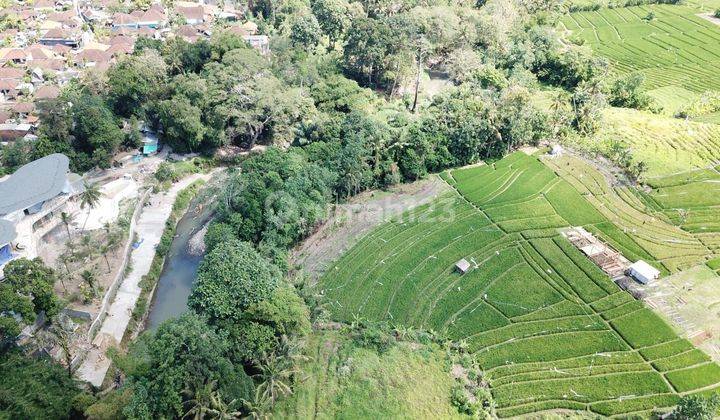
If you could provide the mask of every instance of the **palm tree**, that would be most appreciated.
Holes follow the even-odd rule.
[[[69,377],[73,377],[71,345],[75,337],[75,333],[67,329],[63,326],[62,319],[65,315],[61,313],[51,319],[49,326],[38,331],[34,340],[30,343],[37,351],[46,351],[56,346],[60,347],[63,352],[64,363]]]
[[[81,210],[88,206],[93,210],[99,203],[100,198],[102,194],[99,189],[96,183],[90,184],[84,181],[84,191],[80,195]],[[90,211],[88,211],[82,230],[84,232],[87,221],[89,217]]]
[[[247,415],[247,417],[256,420],[263,420],[271,418],[269,414],[270,409],[269,402],[264,398],[260,397],[256,395],[255,401],[240,400]]]
[[[73,240],[72,239],[69,226],[73,222],[74,216],[65,212],[61,212],[60,216],[61,218],[62,223],[65,225],[69,240]]]
[[[191,407],[185,414],[182,419],[191,418],[195,420],[200,420],[208,418],[219,419],[238,419],[242,417],[242,412],[233,410],[230,408],[236,404],[236,399],[228,403],[225,403],[219,390],[217,390],[217,380],[204,383],[199,389],[194,390],[187,388],[181,392],[191,398],[184,403]]]
[[[279,357],[272,352],[269,356],[265,357],[263,362],[259,365],[260,373],[254,376],[259,377],[262,381],[256,390],[256,400],[267,400],[272,407],[279,397],[293,393],[291,387],[288,385],[289,379],[297,370],[289,359]]]
[[[100,247],[100,252],[102,255],[105,261],[107,266],[108,272],[109,274],[111,271],[111,269],[107,255],[108,253],[111,249],[109,244],[105,244]]]
[[[116,251],[120,248],[121,242],[121,234],[117,233],[118,232],[114,232],[109,234],[106,244],[109,251]]]
[[[58,261],[63,265],[66,271],[68,276],[71,276],[71,272],[69,268],[68,263],[72,261],[72,257],[66,253],[62,253],[58,258]],[[67,290],[62,276],[60,276],[61,285],[62,285],[65,292],[67,293]]]

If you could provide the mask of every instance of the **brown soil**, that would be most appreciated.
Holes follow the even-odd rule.
[[[319,229],[292,252],[291,260],[294,265],[300,266],[315,279],[321,275],[330,263],[336,259],[345,251],[351,247],[363,236],[376,226],[405,211],[429,202],[441,194],[450,191],[450,187],[437,176],[432,176],[427,179],[410,184],[404,184],[396,186],[386,191],[369,191],[356,196],[347,203],[336,205],[327,221],[321,225]]]
[[[126,230],[116,225],[112,226],[113,231],[122,235],[119,243],[114,249],[107,253],[107,262],[99,250],[101,245],[107,242],[107,232],[103,229],[82,232],[79,228],[71,228],[72,242],[68,242],[68,236],[64,225],[60,224],[42,239],[43,245],[39,250],[39,257],[49,266],[55,269],[60,279],[54,286],[55,292],[60,298],[68,302],[68,308],[88,313],[95,317],[100,309],[104,295],[111,285],[121,267],[125,248],[129,239]],[[89,270],[95,274],[97,295],[89,302],[83,302],[81,288],[87,286],[79,274],[84,270]],[[69,252],[69,249],[78,250],[87,249],[82,258],[63,263],[60,256]],[[129,200],[121,203],[121,216],[131,213],[134,208],[135,200]],[[89,237],[88,245],[83,245],[80,240],[84,235]]]

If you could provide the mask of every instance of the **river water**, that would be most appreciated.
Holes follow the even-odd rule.
[[[206,204],[207,196],[201,191],[192,202],[187,211],[178,223],[173,241],[157,285],[147,323],[147,328],[153,330],[164,321],[179,316],[187,311],[187,300],[196,277],[199,264],[202,259],[202,255],[195,255],[189,251],[188,244],[190,240],[212,217],[212,206]]]

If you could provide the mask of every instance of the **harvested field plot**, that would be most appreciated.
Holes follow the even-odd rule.
[[[356,316],[442,331],[454,339],[467,341],[470,350],[489,375],[501,417],[555,408],[588,409],[605,414],[618,414],[671,406],[677,402],[678,394],[668,375],[681,387],[703,390],[708,386],[692,382],[683,371],[700,366],[714,376],[713,363],[700,356],[681,356],[689,349],[669,344],[681,342],[673,330],[659,317],[617,287],[609,278],[555,230],[556,225],[614,225],[571,185],[535,158],[518,152],[492,165],[456,170],[450,176],[458,190],[375,229],[328,269],[319,282],[336,318],[348,321]],[[466,274],[457,273],[453,264],[464,257],[471,265]],[[717,384],[720,380],[712,376],[707,380]]]
[[[619,72],[641,72],[646,76],[649,89],[672,86],[695,92],[703,92],[707,90],[720,90],[720,74],[715,70],[720,63],[720,31],[716,25],[696,15],[697,11],[686,6],[658,5],[641,6],[572,13],[564,17],[562,22],[565,27],[584,39],[596,52],[608,58]],[[654,19],[646,19],[652,12]]]
[[[720,276],[708,264],[698,266],[662,279],[662,281],[647,287],[650,302],[659,310],[675,323],[683,325],[695,343],[716,361],[720,361],[720,324],[718,320],[720,316]],[[667,358],[663,366],[668,370],[667,364],[676,362]],[[696,357],[689,352],[684,354],[688,357]]]

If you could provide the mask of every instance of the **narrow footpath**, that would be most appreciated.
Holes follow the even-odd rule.
[[[159,242],[177,195],[180,191],[199,179],[209,180],[212,174],[194,174],[176,183],[167,191],[152,195],[148,200],[148,206],[143,209],[138,219],[135,231],[140,241],[140,245],[131,251],[130,260],[131,271],[123,280],[111,305],[104,321],[93,342],[93,346],[75,374],[82,380],[86,381],[97,387],[101,386],[111,363],[105,353],[107,349],[120,343],[128,326],[131,316],[141,292],[139,285],[142,278],[149,272],[155,253],[155,249]]]

